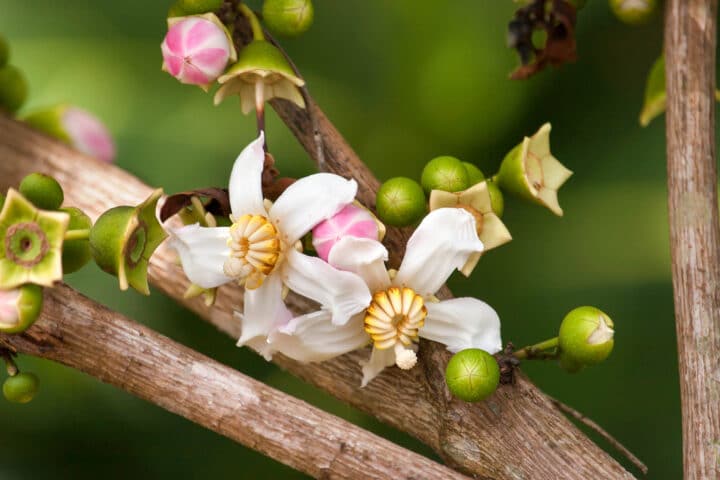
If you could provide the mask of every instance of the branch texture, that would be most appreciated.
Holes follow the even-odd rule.
[[[633,478],[618,463],[593,443],[565,418],[537,388],[521,375],[514,386],[501,386],[493,396],[481,404],[470,404],[454,399],[444,385],[444,369],[449,356],[442,346],[426,341],[421,347],[420,366],[409,371],[388,368],[365,388],[360,389],[361,372],[357,362],[368,357],[369,351],[354,352],[329,362],[303,365],[278,355],[274,359],[275,363],[342,400],[419,439],[434,449],[451,465],[479,477],[499,479],[564,478]],[[4,188],[18,183],[28,172],[39,171],[54,175],[66,189],[66,203],[82,208],[93,218],[112,206],[137,203],[150,193],[150,188],[131,175],[113,166],[99,163],[14,121],[0,117],[0,187]],[[208,309],[200,299],[186,300],[182,295],[188,284],[172,253],[161,247],[152,259],[149,272],[151,283],[234,338],[238,338],[240,325],[231,312],[242,307],[242,292],[237,288],[221,287],[215,307]],[[374,206],[372,190],[377,182],[315,105],[309,104],[314,110],[326,145],[325,154],[329,170],[357,179],[360,186],[360,200]],[[306,113],[294,111],[283,102],[277,102],[276,107],[292,129],[302,135],[300,141],[314,151],[313,131]],[[390,247],[396,259],[403,233],[396,230],[389,233]],[[290,306],[299,313],[311,307],[301,298],[289,297]]]
[[[61,286],[47,291],[43,315],[35,325],[21,336],[0,335],[0,344],[23,353],[49,359],[80,370],[173,412],[316,478],[358,479],[462,479],[466,477],[430,460],[237,372],[99,305],[66,286]]]
[[[718,217],[717,175],[715,149],[715,65],[717,22],[717,0],[672,0],[667,2],[665,40],[667,91],[667,115],[666,119],[668,195],[672,266],[679,361],[683,428],[684,471],[686,479],[720,478],[720,228]]]

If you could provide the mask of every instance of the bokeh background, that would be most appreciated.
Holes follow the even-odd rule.
[[[316,0],[316,22],[306,36],[283,43],[307,78],[311,92],[355,149],[382,180],[400,174],[418,178],[423,164],[436,155],[451,153],[493,174],[505,152],[548,120],[553,124],[552,148],[556,156],[576,173],[559,194],[566,215],[559,219],[543,208],[507,198],[505,220],[515,241],[484,256],[471,279],[455,277],[450,282],[456,295],[471,294],[489,302],[502,315],[504,338],[522,346],[554,335],[564,314],[578,305],[595,304],[613,317],[617,328],[615,353],[606,363],[571,376],[552,363],[526,364],[525,371],[546,391],[597,420],[648,464],[651,478],[678,478],[681,474],[681,431],[665,196],[664,127],[662,118],[643,130],[637,124],[646,73],[662,48],[661,18],[639,28],[626,27],[612,17],[604,0],[591,1],[578,19],[579,62],[520,83],[507,80],[517,58],[505,45],[505,30],[515,5],[509,0],[433,2],[422,0]],[[243,117],[234,100],[213,108],[211,97],[196,88],[182,85],[160,70],[160,48],[169,1],[47,0],[0,0],[0,31],[11,41],[12,61],[26,72],[32,92],[26,111],[66,100],[95,112],[110,126],[119,146],[118,164],[153,185],[163,186],[170,192],[225,183],[237,152],[254,137],[253,117]],[[41,375],[42,392],[32,404],[20,407],[0,400],[0,475],[1,479],[166,478],[303,478],[301,474],[127,394],[65,367],[24,357],[20,365]],[[211,357],[425,454],[425,447],[280,371],[157,293],[148,298],[117,291],[115,281],[92,266],[70,277],[70,283],[94,298]],[[312,172],[312,162],[273,113],[268,126],[270,142],[283,175],[298,176]]]

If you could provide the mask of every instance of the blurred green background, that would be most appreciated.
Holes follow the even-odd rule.
[[[525,83],[506,79],[516,64],[515,54],[505,47],[505,30],[515,5],[509,0],[433,2],[416,0],[316,0],[316,22],[304,37],[283,42],[309,82],[311,92],[343,134],[382,180],[400,174],[418,178],[423,164],[435,155],[452,154],[493,173],[505,152],[547,120],[553,123],[552,149],[557,157],[576,173],[559,194],[566,215],[559,219],[540,207],[507,198],[505,219],[515,241],[484,256],[472,278],[453,277],[450,284],[457,295],[472,294],[489,302],[502,316],[504,338],[522,346],[554,335],[564,314],[578,305],[593,304],[607,312],[617,324],[616,350],[607,363],[572,376],[551,364],[529,364],[524,368],[542,389],[594,418],[649,465],[651,479],[681,477],[681,431],[665,198],[664,126],[661,118],[644,130],[637,123],[646,75],[662,44],[661,19],[639,28],[626,27],[612,17],[604,0],[591,1],[578,19],[579,62],[546,72]],[[32,95],[24,111],[66,100],[96,112],[108,125],[117,139],[120,166],[169,192],[226,183],[231,164],[239,150],[254,137],[254,120],[243,116],[234,100],[213,108],[211,97],[196,88],[182,85],[160,70],[160,48],[169,1],[0,0],[0,31],[11,41],[12,61],[27,73]],[[20,365],[41,375],[42,394],[28,407],[0,402],[0,475],[1,479],[114,478],[303,478],[286,467],[80,373],[46,362],[22,357]],[[283,373],[158,294],[147,299],[132,293],[118,294],[115,280],[90,267],[71,277],[71,283],[84,292],[179,341],[255,377],[422,452],[424,447]],[[312,162],[272,113],[267,134],[283,175],[298,176],[312,171]]]

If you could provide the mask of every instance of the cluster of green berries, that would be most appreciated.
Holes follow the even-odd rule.
[[[9,46],[5,38],[0,35],[0,109],[12,114],[18,111],[26,101],[28,93],[28,85],[25,77],[21,70],[13,65],[9,64],[10,52]]]
[[[440,190],[448,192],[459,192],[467,189],[476,184],[486,180],[481,170],[472,163],[462,161],[452,156],[440,156],[429,161],[422,171],[420,183],[407,177],[394,177],[383,183],[377,193],[376,202],[377,213],[380,220],[389,225],[400,227],[414,225],[427,213],[427,196],[433,190]],[[493,210],[498,217],[502,216],[504,205],[502,193],[495,183],[488,179],[487,183]]]

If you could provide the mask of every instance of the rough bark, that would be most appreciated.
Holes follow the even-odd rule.
[[[173,341],[90,300],[65,285],[47,291],[42,318],[21,336],[0,335],[0,344],[20,352],[52,360],[82,371],[212,430],[316,478],[351,479],[468,479],[462,475],[297,399],[265,385]]]
[[[666,118],[668,195],[672,266],[679,362],[683,426],[684,473],[686,479],[720,478],[720,244],[718,216],[717,177],[715,150],[715,68],[717,0],[672,0],[667,3],[665,41],[667,92],[667,114]]]
[[[633,478],[618,463],[594,444],[553,407],[547,398],[521,374],[515,386],[503,386],[488,400],[480,404],[468,404],[452,398],[445,388],[443,371],[449,356],[442,347],[427,341],[421,348],[419,367],[406,372],[393,368],[388,369],[365,388],[359,388],[361,376],[358,360],[367,358],[369,351],[355,352],[322,364],[303,365],[280,356],[274,358],[275,363],[342,400],[419,439],[437,451],[450,465],[483,478],[509,479],[552,478]],[[54,175],[66,189],[67,203],[84,209],[93,217],[111,206],[137,203],[150,192],[150,188],[131,175],[115,167],[98,163],[11,120],[0,117],[0,189],[15,184],[28,172],[40,171]],[[149,272],[151,281],[155,286],[234,338],[239,337],[239,324],[232,314],[233,310],[242,308],[242,295],[238,288],[221,288],[216,306],[209,310],[199,299],[189,300],[181,298],[188,283],[173,255],[161,247],[152,260]],[[326,144],[325,150],[328,169],[358,179],[361,200],[373,206],[371,189],[378,183],[328,121],[316,110]],[[309,119],[301,112],[284,112],[285,104],[277,101],[276,106],[293,130],[300,132],[302,144],[314,149]],[[402,243],[402,233],[391,230],[388,237],[394,254]],[[289,297],[291,307],[299,312],[310,307],[301,298]]]

